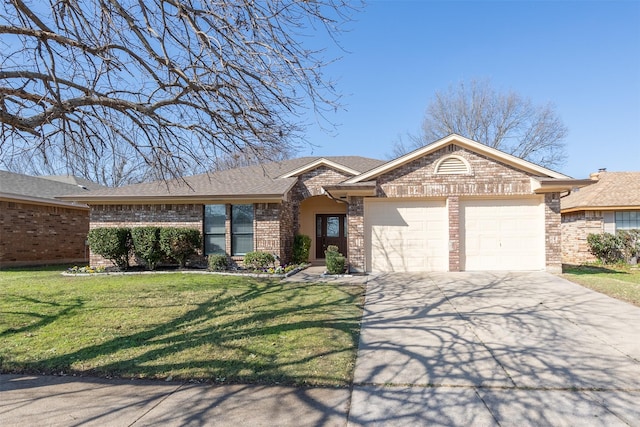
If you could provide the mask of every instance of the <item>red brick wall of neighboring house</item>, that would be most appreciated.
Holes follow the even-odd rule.
[[[579,211],[577,212],[566,213],[562,215],[561,229],[562,233],[562,262],[566,264],[572,264],[576,265],[596,261],[596,257],[590,253],[587,241],[587,236],[592,233],[596,234],[600,234],[604,232],[604,220],[601,212],[597,211]]]
[[[449,269],[454,272],[460,269],[459,241],[460,237],[459,210],[460,199],[471,197],[487,197],[532,196],[531,176],[519,170],[476,153],[457,146],[448,146],[408,163],[377,178],[377,189],[378,197],[423,197],[447,199],[450,227],[449,235],[450,240]],[[544,197],[546,235],[545,239],[546,267],[548,271],[561,271],[561,265],[559,193],[550,193]],[[454,155],[466,159],[470,166],[470,172],[466,174],[443,175],[435,173],[438,160],[449,155]],[[361,248],[350,248],[350,251],[365,253],[364,242]]]
[[[33,204],[21,201],[0,201],[0,267],[27,265],[34,265],[72,263],[86,264],[88,260],[88,252],[85,244],[89,226],[89,213],[87,209],[50,205]]]

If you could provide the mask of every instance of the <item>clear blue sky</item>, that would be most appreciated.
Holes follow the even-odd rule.
[[[612,171],[640,170],[640,1],[394,1],[370,0],[340,39],[342,46],[351,53],[325,71],[337,81],[344,108],[327,116],[329,120],[338,123],[337,135],[328,134],[315,125],[310,127],[306,138],[316,147],[303,149],[300,155],[360,155],[383,159],[388,157],[393,143],[399,136],[419,133],[425,110],[433,94],[463,80],[490,79],[494,87],[502,91],[512,90],[531,99],[536,105],[552,102],[569,131],[567,140],[568,162],[557,171],[582,179],[603,166]]]

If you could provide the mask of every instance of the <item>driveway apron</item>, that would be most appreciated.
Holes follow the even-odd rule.
[[[640,312],[640,308],[610,298],[546,273],[481,273],[386,274],[375,277],[368,284],[349,420],[349,425],[640,425]]]

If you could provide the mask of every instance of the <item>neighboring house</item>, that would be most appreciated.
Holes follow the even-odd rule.
[[[560,222],[560,193],[589,182],[574,179],[457,135],[452,135],[389,162],[357,157],[307,157],[189,177],[167,183],[157,182],[94,192],[63,198],[88,204],[91,209],[90,227],[161,225],[194,227],[204,233],[204,254],[224,253],[239,262],[248,251],[266,251],[277,255],[284,263],[290,260],[294,235],[300,233],[312,237],[311,261],[322,262],[327,245],[334,244],[346,255],[351,271],[549,270],[561,271]],[[106,263],[104,259],[91,254],[91,264]]]
[[[73,202],[57,200],[56,196],[87,193],[90,189],[105,188],[86,180],[70,176],[36,177],[4,171],[0,171],[0,267],[46,264],[69,263],[88,263],[88,249],[86,245],[86,238],[89,227],[89,207]]]
[[[640,229],[640,172],[609,172],[602,170],[590,176],[596,183],[572,192],[567,196],[562,198],[561,206],[562,218],[562,257],[563,263],[574,264],[596,261],[596,257],[590,253],[587,241],[588,234],[614,233],[618,230]]]

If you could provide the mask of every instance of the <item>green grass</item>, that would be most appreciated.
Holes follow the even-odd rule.
[[[594,290],[618,299],[640,306],[640,270],[613,266],[565,266],[563,274],[563,277],[574,282]]]
[[[93,375],[98,376],[208,381],[219,383],[346,385],[351,382],[358,338],[364,291],[361,286],[288,284],[242,277],[192,274],[100,275],[85,277],[62,277],[59,269],[23,269],[0,272],[0,372]]]

